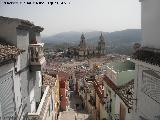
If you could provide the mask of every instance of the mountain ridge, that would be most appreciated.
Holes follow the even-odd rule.
[[[98,44],[99,37],[101,33],[102,32],[103,35],[106,41],[106,48],[109,50],[107,51],[113,53],[131,54],[133,51],[132,47],[134,43],[141,43],[142,39],[141,34],[141,29],[126,29],[126,30],[111,32],[96,31],[86,32],[85,31],[84,35],[86,39],[87,44],[91,44],[95,46]],[[66,45],[66,44],[70,46],[78,45],[79,43],[82,32],[70,31],[68,32],[63,32],[58,34],[43,38],[44,39],[43,42],[49,44],[53,44],[58,45],[62,44]],[[128,48],[128,53],[127,51]]]

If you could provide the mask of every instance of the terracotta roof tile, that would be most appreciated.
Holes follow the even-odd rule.
[[[132,108],[133,102],[133,100],[128,98],[128,94],[127,96],[128,90],[130,94],[131,91],[131,96],[133,97],[134,91],[133,92],[134,80],[129,81],[129,82],[122,86],[117,86],[111,81],[113,80],[110,80],[108,76],[105,75],[104,78],[104,80],[111,89],[121,98],[126,105],[127,107]]]
[[[6,62],[7,61],[17,59],[15,58],[23,52],[25,51],[18,48],[14,47],[16,46],[4,45],[0,44],[0,63]]]
[[[45,87],[49,85],[50,87],[54,87],[55,86],[56,78],[53,77],[47,74],[43,74],[42,76],[43,80],[43,86]]]

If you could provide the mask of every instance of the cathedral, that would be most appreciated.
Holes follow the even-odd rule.
[[[86,42],[85,38],[83,33],[82,33],[79,45],[76,51],[77,51],[76,54],[79,59],[83,59],[92,57],[105,55],[105,50],[106,52],[105,47],[105,40],[102,34],[102,32],[99,38],[98,43],[96,47],[90,46],[92,45],[87,45]]]

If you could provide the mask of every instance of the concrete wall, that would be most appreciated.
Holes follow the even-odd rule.
[[[143,0],[142,3],[142,34],[143,42],[143,46],[146,46],[152,48],[158,48],[159,50],[160,46],[160,18],[160,0]]]
[[[13,68],[14,64],[12,62],[11,64],[7,64],[2,66],[0,66],[0,100],[1,108],[0,112],[1,116],[0,117],[8,117],[12,116],[16,108],[15,103],[15,94],[14,90],[16,87],[14,85],[14,73],[13,75],[14,71],[13,73],[14,70],[14,66]],[[8,104],[9,103],[11,104]]]
[[[119,114],[120,116],[120,104],[124,104],[122,105],[124,106],[126,111],[125,116],[125,120],[132,120],[132,114],[131,110],[129,114],[128,112],[128,108],[125,104],[120,98],[117,94],[116,96],[115,105],[115,114]]]
[[[11,21],[5,22],[7,21],[0,20],[0,38],[2,38],[2,40],[5,40],[11,44],[16,46],[17,45],[16,42],[17,44],[17,39],[16,32],[17,22]]]
[[[29,45],[29,32],[25,30],[19,30],[17,29],[16,33],[17,31],[17,47],[21,49],[25,50],[25,52],[22,52],[24,53],[20,55],[20,69],[22,69],[28,66],[29,64],[29,55],[28,51]]]
[[[23,116],[26,112],[30,112],[31,111],[31,107],[30,103],[29,98],[31,99],[34,94],[33,91],[34,91],[33,86],[33,82],[32,84],[33,76],[35,75],[31,75],[29,72],[29,69],[26,69],[26,70],[22,72],[17,74],[17,72],[15,75],[15,65],[17,64],[11,63],[9,64],[7,64],[0,67],[0,76],[4,76],[8,73],[11,72],[12,72],[12,74],[13,82],[12,80],[13,90],[14,96],[10,95],[11,98],[12,96],[12,101],[14,98],[14,102],[13,100],[12,104],[8,104],[14,109],[14,112],[16,111],[18,112],[22,102],[23,104],[23,105],[20,110],[19,115],[20,117],[21,113]],[[12,87],[9,87],[8,91],[12,91]],[[34,106],[36,105],[32,105],[32,110],[33,109],[36,110],[33,107]],[[27,104],[27,108],[23,106],[25,106],[26,102]],[[24,112],[23,113],[22,112],[22,108],[24,108]],[[0,92],[4,94],[6,93],[2,92]],[[9,97],[6,99],[9,100]],[[30,98],[29,96],[30,93]],[[9,107],[8,105],[7,108]],[[1,81],[1,77],[0,78]],[[7,93],[6,95],[8,95]],[[13,107],[14,105],[14,108]]]
[[[35,87],[34,85],[35,93],[35,100],[36,102],[40,102],[41,94],[42,78],[42,76],[41,71],[37,71],[36,74]]]
[[[136,93],[135,98],[136,96],[137,100],[134,104],[134,113],[133,115],[134,119],[138,120],[142,120],[140,118],[141,115],[144,119],[145,118],[148,120],[159,120],[155,118],[157,117],[155,116],[160,116],[160,103],[156,102],[154,99],[149,96],[149,94],[144,93],[144,82],[142,81],[144,78],[143,74],[142,73],[143,70],[153,70],[153,69],[146,67],[145,62],[142,66],[142,64],[137,64],[136,67],[136,71],[137,73],[135,79],[136,77],[135,82],[135,95]],[[152,96],[157,96],[158,98],[158,93],[157,95],[155,91],[154,93],[151,87],[146,91],[150,91],[151,94],[152,92]],[[159,84],[158,82],[156,83],[153,82],[151,85],[152,85],[154,89],[154,85],[155,86]],[[148,79],[147,81],[152,81],[156,79],[153,76],[152,79]],[[160,76],[160,71],[155,71],[158,73],[159,73]],[[145,86],[147,89],[149,84],[146,86]],[[158,90],[160,88],[157,88],[157,92]]]
[[[17,29],[17,27],[20,23],[20,21],[15,21],[11,19],[4,20],[2,18],[0,21],[0,40],[4,40],[12,45],[13,45],[21,49],[26,50],[22,54],[17,57],[17,60],[15,64],[7,64],[3,66],[0,67],[0,76],[5,74],[12,70],[13,74],[13,80],[14,94],[15,110],[18,111],[21,104],[22,103],[23,104],[20,110],[20,114],[19,115],[22,113],[22,117],[25,113],[30,112],[36,112],[36,102],[38,102],[40,101],[41,93],[41,71],[33,72],[35,71],[30,71],[29,62],[29,56],[28,52],[29,46],[29,32],[30,31]],[[36,32],[36,36],[39,42],[41,41],[40,38],[40,34]],[[23,111],[22,111],[22,107],[25,110]]]
[[[14,87],[15,95],[16,109],[18,111],[20,106],[21,106],[22,99],[21,90],[20,77],[19,73],[18,75],[17,73],[14,78]]]

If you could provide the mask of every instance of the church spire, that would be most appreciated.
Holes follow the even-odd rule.
[[[98,45],[98,54],[103,55],[105,54],[105,40],[102,34],[102,31],[101,34],[99,38]]]
[[[79,47],[82,48],[86,48],[86,43],[85,38],[83,33],[82,33],[80,42]]]
[[[101,34],[99,38],[100,41],[104,42],[104,38],[101,31]]]
[[[82,40],[86,39],[85,38],[83,33],[82,32],[81,39]]]

